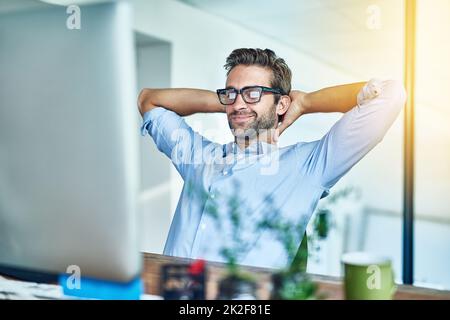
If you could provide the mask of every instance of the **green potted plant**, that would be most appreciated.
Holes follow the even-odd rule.
[[[352,187],[348,187],[338,191],[331,195],[326,200],[321,203],[315,213],[312,223],[312,232],[309,236],[304,229],[307,222],[302,219],[299,221],[292,221],[283,217],[273,203],[273,199],[269,196],[264,200],[266,204],[263,217],[258,226],[261,231],[268,230],[272,232],[277,240],[281,243],[287,256],[288,264],[281,270],[273,274],[272,279],[272,284],[271,299],[277,299],[300,300],[322,298],[317,292],[317,286],[306,272],[307,263],[308,257],[315,253],[320,247],[316,243],[327,238],[329,232],[333,225],[331,218],[332,206],[336,204],[340,199],[347,197],[356,190]],[[308,244],[311,244],[314,250],[308,250]]]
[[[284,268],[273,274],[271,299],[312,299],[321,298],[317,294],[317,286],[306,272],[308,257],[313,254],[315,250],[308,250],[309,244],[316,250],[321,249],[315,243],[326,238],[332,225],[331,216],[331,207],[340,199],[346,197],[353,192],[355,188],[349,187],[336,192],[321,203],[314,216],[312,224],[313,228],[312,234],[308,235],[305,230],[306,220],[292,221],[283,217],[270,196],[265,198],[261,220],[256,223],[255,232],[270,231],[283,246],[289,262]],[[227,225],[231,232],[221,248],[220,253],[226,263],[226,269],[225,276],[220,280],[218,299],[248,299],[257,298],[256,294],[257,286],[256,279],[250,274],[243,271],[237,263],[243,255],[247,254],[248,250],[255,244],[245,240],[244,233],[243,216],[249,214],[249,208],[245,205],[245,201],[240,196],[240,185],[235,181],[234,191],[232,195],[225,196],[218,194],[212,199],[208,193],[190,188],[194,196],[200,196],[206,205],[205,212],[213,218],[219,230],[224,230]],[[219,210],[219,200],[223,208],[225,203],[225,210]]]
[[[251,273],[243,271],[241,267],[237,263],[242,256],[246,254],[253,244],[246,240],[244,236],[245,229],[243,225],[243,219],[244,211],[249,209],[245,206],[245,202],[240,196],[240,188],[239,183],[235,182],[233,194],[226,197],[218,192],[213,199],[206,192],[196,190],[191,187],[194,196],[200,196],[205,204],[205,212],[214,219],[218,230],[224,231],[225,240],[220,249],[220,254],[225,262],[226,268],[224,276],[219,282],[219,287],[217,299],[224,299],[228,300],[237,299],[257,299],[257,282]],[[219,203],[225,205],[225,210],[219,210]],[[229,231],[228,234],[225,230]]]
[[[245,208],[244,202],[239,195],[239,185],[236,183],[233,195],[227,199],[227,209],[224,216],[215,220],[219,228],[225,223],[231,226],[231,237],[223,245],[220,251],[221,256],[225,259],[227,268],[225,276],[219,283],[218,299],[224,299],[228,300],[233,299],[257,299],[257,283],[255,278],[249,273],[242,270],[237,263],[242,255],[247,253],[251,244],[243,237],[242,215]]]
[[[272,282],[271,299],[308,299],[314,296],[316,292],[316,285],[309,278],[306,273],[306,268],[308,253],[308,238],[304,229],[306,222],[302,221],[296,222],[283,218],[278,208],[274,206],[272,197],[268,196],[265,200],[266,205],[262,219],[257,226],[260,231],[271,231],[282,245],[287,256],[288,265],[272,275]],[[300,248],[297,243],[301,243]]]

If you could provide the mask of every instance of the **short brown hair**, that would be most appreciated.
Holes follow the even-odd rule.
[[[284,94],[289,94],[291,90],[291,84],[292,74],[290,69],[286,63],[282,58],[276,56],[275,52],[269,49],[249,48],[242,48],[233,50],[226,60],[224,67],[227,71],[227,77],[232,69],[238,65],[258,65],[272,70],[273,76],[271,80],[271,86],[282,90]],[[276,94],[275,103],[278,103],[280,96]]]

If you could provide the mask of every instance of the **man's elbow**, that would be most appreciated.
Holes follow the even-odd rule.
[[[153,90],[146,88],[145,88],[140,91],[140,92],[137,103],[138,109],[141,115],[142,116],[143,116],[145,112],[149,111],[151,108],[151,101],[150,103],[151,91]]]

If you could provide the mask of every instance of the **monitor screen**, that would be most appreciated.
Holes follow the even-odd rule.
[[[0,173],[0,264],[5,272],[25,278],[27,270],[44,274],[63,274],[72,266],[78,266],[82,276],[121,281],[128,281],[137,275],[141,268],[137,229],[138,155],[138,136],[135,124],[136,110],[135,50],[130,6],[124,2],[81,6],[81,28],[69,28],[68,19],[73,18],[64,6],[46,6],[1,13],[0,29],[9,31],[0,33]]]

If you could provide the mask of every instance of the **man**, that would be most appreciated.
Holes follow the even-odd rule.
[[[291,89],[291,71],[285,62],[269,49],[236,49],[228,56],[225,66],[227,73],[226,88],[215,92],[196,89],[142,89],[138,99],[139,111],[143,117],[142,134],[146,131],[152,136],[158,148],[170,158],[185,182],[172,223],[163,254],[185,257],[223,261],[221,254],[227,232],[219,229],[212,215],[207,213],[212,203],[216,204],[218,195],[223,196],[217,211],[229,210],[226,199],[239,187],[240,209],[245,214],[241,217],[247,249],[239,255],[239,264],[267,267],[285,267],[287,257],[280,243],[269,232],[259,231],[254,227],[261,219],[268,197],[280,218],[304,222],[304,230],[320,199],[328,194],[331,187],[381,140],[398,115],[407,98],[404,89],[400,82],[374,80],[326,88],[315,92],[307,93]],[[303,142],[281,148],[276,147],[278,137],[302,115],[316,112],[343,112],[343,117],[319,140],[307,143]],[[225,112],[235,140],[224,145],[211,142],[192,130],[181,117],[197,113]],[[208,197],[195,197],[189,190],[190,184]]]

